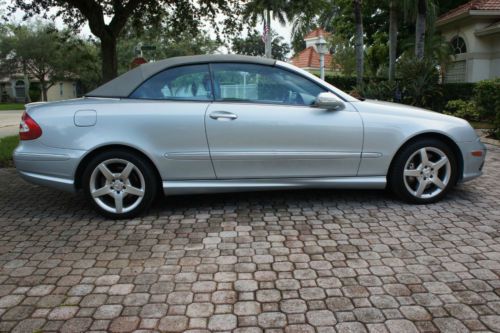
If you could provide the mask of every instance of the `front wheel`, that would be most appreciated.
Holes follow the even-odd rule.
[[[404,148],[395,158],[391,172],[389,176],[391,189],[398,197],[408,202],[423,204],[439,201],[457,182],[458,173],[456,157],[448,145],[438,140],[430,139],[425,139],[411,144]]]
[[[146,209],[150,206],[156,194],[156,180],[154,172],[151,166],[142,158],[128,151],[116,150],[100,153],[91,160],[83,174],[83,181],[85,194],[88,199],[100,214],[110,218],[117,219],[130,218],[136,216]]]

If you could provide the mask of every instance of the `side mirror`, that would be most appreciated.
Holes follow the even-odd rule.
[[[338,110],[344,108],[344,104],[342,100],[334,94],[330,92],[321,92],[317,97],[313,105],[313,106],[324,109],[331,110]]]

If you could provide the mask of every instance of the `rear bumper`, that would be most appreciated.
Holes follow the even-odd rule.
[[[69,192],[75,192],[74,180],[72,180],[44,175],[43,174],[33,173],[28,172],[19,170],[19,173],[22,178],[27,181],[34,184],[50,187]]]
[[[460,143],[460,149],[461,149],[464,162],[463,172],[462,177],[460,181],[465,182],[473,179],[482,175],[482,171],[484,164],[487,150],[485,145],[484,145],[479,138],[475,141],[471,142],[464,142]],[[481,151],[483,152],[482,156],[473,156],[472,153],[477,151]]]
[[[14,152],[13,157],[16,168],[23,179],[35,184],[56,188],[61,190],[75,192],[74,180],[74,176],[78,165],[85,152],[80,150],[71,150],[48,147],[40,143],[35,141],[22,141]]]

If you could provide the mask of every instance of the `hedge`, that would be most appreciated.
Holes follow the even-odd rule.
[[[487,80],[475,83],[446,83],[437,85],[435,93],[433,93],[433,97],[425,101],[423,107],[434,111],[443,112],[450,101],[456,101],[448,106],[450,107],[454,106],[458,100],[462,101],[469,106],[473,105],[477,108],[474,113],[474,117],[478,116],[481,121],[488,121],[492,122],[494,126],[493,135],[500,139],[500,77],[499,79]],[[387,80],[382,78],[364,78],[365,85],[359,90],[365,93],[372,98],[384,100],[393,100],[391,91],[396,84],[386,84]],[[356,77],[344,76],[334,76],[330,75],[325,77],[325,81],[348,93],[355,89],[356,85]],[[404,82],[399,81],[399,86],[404,87]],[[403,96],[403,101],[405,100],[405,96]],[[373,89],[374,87],[381,89]]]
[[[437,111],[442,111],[448,102],[454,100],[459,100],[470,101],[474,99],[474,92],[476,83],[446,83],[440,85],[442,92],[442,100],[437,103],[438,109]]]
[[[473,100],[476,83],[445,83],[438,86],[441,91],[437,100],[434,100],[432,105],[427,106],[432,108],[436,111],[442,112],[449,101],[456,100],[463,100],[468,101]],[[325,81],[348,93],[356,87],[356,77],[346,76],[336,76],[330,75],[325,77]],[[364,83],[373,82],[383,82],[388,80],[381,78],[364,78]]]
[[[355,87],[357,82],[356,77],[344,76],[325,76],[325,81],[344,91],[348,93],[349,92]]]

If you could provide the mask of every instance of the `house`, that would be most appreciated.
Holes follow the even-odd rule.
[[[32,101],[41,100],[41,92],[39,88],[38,80],[33,78],[26,82],[22,74],[13,74],[5,77],[0,77],[0,102],[25,102],[28,92],[35,90],[36,94],[40,98],[34,98],[33,93],[30,94]],[[58,82],[49,88],[47,92],[47,101],[55,101],[76,98],[78,95],[78,86],[76,81],[65,80]]]
[[[325,40],[331,35],[323,29],[319,28],[312,31],[305,36],[304,40],[306,44],[306,48],[294,56],[290,61],[294,65],[300,68],[310,71],[320,71],[320,56],[318,52],[316,44],[319,40],[322,35]],[[328,52],[325,56],[325,69],[339,71],[340,68],[337,66],[333,67],[333,56]]]
[[[444,78],[445,82],[476,82],[482,80],[500,77],[500,0],[473,0],[446,13],[439,17],[436,23],[436,28],[451,44],[454,50],[455,55],[450,65],[446,68]]]

